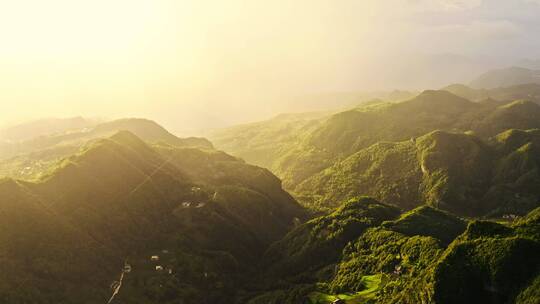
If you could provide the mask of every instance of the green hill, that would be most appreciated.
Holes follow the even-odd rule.
[[[514,223],[499,224],[495,222],[475,221],[467,222],[452,215],[427,207],[422,207],[403,215],[396,220],[385,222],[382,226],[365,229],[357,238],[346,245],[336,266],[331,266],[326,275],[305,280],[295,285],[289,284],[287,289],[275,290],[254,297],[249,303],[304,303],[327,304],[339,298],[346,303],[532,303],[537,302],[540,265],[537,257],[540,252],[540,244],[538,240],[538,209]]]
[[[467,226],[467,222],[449,213],[427,206],[422,206],[401,215],[398,220],[385,222],[381,225],[386,229],[398,232],[411,237],[416,235],[423,236],[429,236],[437,239],[447,245],[459,235],[464,232]]]
[[[500,230],[504,227],[497,228],[498,224],[493,225],[483,228],[474,228],[483,223],[471,223],[465,233],[445,253],[434,269],[434,300],[441,303],[450,303],[458,301],[473,302],[487,300],[491,303],[497,303],[512,302],[530,284],[534,278],[540,274],[540,264],[537,257],[540,252],[540,243],[510,229],[503,233],[493,233],[494,228]],[[460,284],[456,284],[456,280],[460,280]],[[535,301],[531,297],[528,301]]]
[[[485,138],[492,136],[509,129],[533,129],[540,128],[540,106],[537,104],[530,101],[522,100],[517,100],[510,103],[500,106],[496,108],[488,114],[481,120],[474,124],[472,128],[476,134]]]
[[[156,123],[145,119],[122,119],[99,124],[91,128],[78,129],[62,133],[53,133],[21,141],[0,144],[0,176],[7,176],[20,179],[29,180],[35,179],[55,165],[57,161],[76,152],[89,141],[110,136],[119,131],[130,131],[145,141],[151,143],[165,143],[179,147],[191,147],[207,149],[213,149],[212,143],[203,138],[178,138]]]
[[[536,207],[540,201],[540,194],[537,189],[539,178],[538,173],[540,162],[537,151],[539,142],[537,129],[528,131],[512,130],[499,134],[491,144],[485,143],[473,135],[455,134],[438,131],[404,142],[390,143],[379,143],[352,155],[306,180],[296,188],[297,195],[308,205],[334,207],[342,200],[362,194],[370,195],[383,202],[397,205],[403,209],[410,209],[426,203],[457,214],[479,216],[483,215],[498,216],[506,214],[523,214]]]
[[[425,203],[461,214],[472,214],[481,212],[481,206],[474,202],[487,190],[491,168],[491,150],[474,136],[437,131],[415,139],[397,143],[380,143],[359,151],[300,184],[296,190],[300,197],[304,197],[308,204],[327,206],[334,206],[339,201],[355,194],[362,193],[375,197],[383,202],[395,204],[406,210]]]
[[[412,99],[397,103],[385,102],[364,105],[311,122],[305,121],[288,126],[274,121],[270,121],[249,127],[229,130],[217,145],[227,151],[235,151],[240,156],[253,160],[266,167],[283,179],[285,187],[293,192],[302,192],[303,184],[340,162],[346,162],[347,158],[358,153],[367,155],[365,149],[370,148],[374,152],[378,149],[394,155],[399,152],[390,150],[410,149],[406,153],[415,153],[405,144],[386,149],[386,142],[402,142],[425,135],[435,130],[457,133],[467,132],[478,135],[483,141],[509,129],[536,129],[540,120],[540,106],[529,101],[485,100],[481,102],[473,102],[445,91],[425,91]],[[503,95],[512,97],[511,91],[521,92],[520,87],[508,88]],[[255,148],[251,157],[247,151],[254,142],[256,147],[267,147],[268,150]],[[400,162],[411,175],[407,179],[416,178],[413,170],[404,163]],[[411,189],[407,195],[414,198],[416,190]],[[376,195],[371,192],[354,192],[358,194]],[[418,203],[411,200],[407,204],[412,207]],[[357,172],[353,174],[369,174],[369,172]],[[378,148],[370,146],[380,143]],[[250,134],[244,138],[242,134]]]
[[[276,160],[271,168],[278,176],[283,177],[286,188],[293,189],[304,180],[330,166],[337,161],[378,142],[391,141],[401,141],[420,136],[437,129],[462,132],[471,130],[485,137],[493,136],[513,126],[517,128],[536,128],[538,119],[517,120],[523,117],[536,117],[538,110],[529,111],[522,107],[498,107],[498,104],[483,104],[473,103],[451,94],[440,91],[426,91],[414,99],[396,104],[382,104],[376,107],[366,107],[336,114],[323,122],[318,128],[306,135],[304,140],[284,152],[282,156]]]
[[[247,277],[266,247],[286,233],[295,221],[301,221],[306,215],[291,196],[282,190],[279,180],[266,170],[246,164],[242,161],[219,152],[176,147],[172,145],[149,146],[131,132],[123,131],[111,137],[94,141],[76,154],[65,159],[54,169],[35,182],[2,181],[0,185],[0,198],[2,230],[0,239],[3,259],[0,286],[0,298],[6,303],[82,303],[106,302],[111,293],[108,286],[119,276],[125,260],[134,267],[129,274],[125,274],[123,291],[118,300],[168,303],[178,296],[188,297],[191,303],[229,298],[235,295],[228,292]],[[162,277],[148,257],[157,254],[162,255],[162,265],[174,272]],[[222,286],[208,293],[209,286]]]
[[[3,303],[76,303],[76,299],[90,299],[78,303],[90,303],[94,301],[106,301],[108,294],[109,279],[116,275],[117,266],[122,260],[116,248],[103,246],[101,242],[77,225],[69,218],[47,206],[47,202],[31,192],[30,186],[8,179],[0,181],[0,220],[1,224],[0,239],[0,297]],[[86,285],[90,288],[80,288]]]
[[[219,148],[243,159],[250,163],[270,168],[275,160],[289,147],[300,140],[303,134],[317,127],[323,119],[332,113],[330,112],[313,112],[311,113],[285,114],[279,115],[271,119],[264,121],[236,126],[229,128],[219,130],[215,130],[208,135],[211,141]]]
[[[469,112],[480,106],[464,99],[443,91],[426,91],[413,99],[399,103],[384,103],[373,106],[360,107],[333,115],[313,131],[306,135],[306,139],[285,152],[272,166],[273,172],[284,179],[285,186],[291,189],[314,174],[330,166],[337,159],[345,157],[361,149],[382,141],[399,141],[422,135],[436,129],[454,129],[455,120],[456,116]]]
[[[269,272],[274,276],[297,276],[304,272],[313,272],[335,262],[339,259],[343,246],[359,237],[367,228],[379,225],[384,221],[396,218],[399,213],[398,209],[381,203],[373,199],[365,197],[350,199],[330,214],[313,219],[297,227],[286,235],[282,240],[273,244],[266,253],[266,262],[269,266]]]

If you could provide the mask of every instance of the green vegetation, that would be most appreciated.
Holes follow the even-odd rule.
[[[312,112],[314,113],[288,114],[279,115],[269,120],[260,122],[242,125],[216,131],[210,134],[209,137],[216,146],[236,156],[240,157],[250,163],[269,168],[271,168],[273,161],[297,142],[302,140],[302,134],[307,133],[316,128],[326,116],[330,115],[330,113],[324,112]]]
[[[156,123],[145,119],[123,119],[94,125],[87,121],[71,120],[54,122],[46,121],[37,122],[44,131],[52,129],[59,131],[35,137],[23,137],[27,128],[32,128],[33,125],[25,126],[9,131],[17,133],[21,140],[6,142],[0,142],[0,176],[7,176],[19,179],[30,180],[37,179],[45,172],[53,169],[58,161],[73,154],[90,141],[111,136],[119,131],[130,131],[145,141],[151,143],[164,143],[178,147],[192,147],[206,149],[213,149],[212,143],[203,138],[178,138]]]
[[[313,219],[297,227],[286,235],[282,240],[273,244],[266,254],[266,263],[272,266],[268,269],[272,276],[284,277],[289,276],[297,276],[294,280],[300,281],[309,280],[309,277],[317,276],[319,271],[328,265],[337,262],[341,255],[343,247],[360,236],[365,229],[379,225],[386,220],[390,220],[398,216],[399,212],[396,208],[382,204],[370,198],[362,197],[349,200],[331,214]]]
[[[348,303],[416,303],[535,303],[538,299],[537,287],[540,268],[538,257],[540,252],[539,233],[540,207],[512,224],[500,224],[489,221],[472,221],[467,224],[464,220],[445,212],[428,207],[420,207],[404,214],[394,220],[385,222],[381,225],[364,230],[359,237],[344,246],[338,262],[327,261],[332,270],[322,277],[313,277],[300,283],[288,281],[290,294],[297,302],[292,302],[285,289],[266,293],[253,299],[265,300],[251,303],[330,303],[339,298]]]
[[[176,303],[178,297],[187,297],[192,304],[205,300],[232,302],[235,288],[251,274],[265,248],[285,234],[296,221],[302,221],[306,214],[293,198],[281,189],[280,181],[267,170],[249,165],[237,159],[218,152],[175,147],[169,144],[149,145],[130,132],[122,131],[109,138],[97,140],[84,147],[80,152],[65,159],[35,182],[23,182],[7,179],[0,182],[0,203],[2,230],[0,235],[2,264],[0,283],[0,297],[3,303],[81,303],[82,298],[87,303],[106,302],[110,294],[109,285],[117,279],[126,260],[133,268],[122,283],[126,291],[119,294],[117,301],[135,303]],[[159,273],[149,259],[150,255],[162,255],[163,274]]]
[[[490,144],[485,143],[475,136],[437,131],[408,141],[393,143],[379,143],[355,153],[303,182],[296,189],[297,196],[307,205],[320,206],[335,206],[339,202],[360,193],[372,196],[385,203],[395,204],[403,209],[410,209],[425,203],[457,214],[471,216],[483,216],[523,215],[538,206],[540,199],[540,193],[538,188],[540,163],[538,156],[539,135],[538,130],[509,130],[496,136]]]
[[[466,221],[446,212],[432,208],[432,207],[423,206],[402,214],[398,220],[385,222],[381,226],[387,229],[401,233],[408,236],[413,236],[417,235],[434,237],[447,245],[459,235],[465,231],[467,225]]]
[[[535,145],[516,147],[512,155],[495,137],[511,129],[532,130],[540,127],[540,106],[532,102],[514,98],[533,98],[538,91],[535,84],[486,90],[487,97],[497,98],[475,103],[447,92],[452,91],[470,98],[483,99],[484,94],[455,84],[444,91],[426,91],[409,100],[395,103],[380,101],[366,104],[322,118],[309,118],[298,115],[288,120],[277,119],[258,124],[228,129],[218,136],[218,146],[266,167],[283,179],[284,187],[292,192],[304,205],[317,209],[336,208],[340,202],[359,195],[369,195],[383,202],[394,204],[404,209],[411,209],[424,203],[462,215],[473,216],[501,216],[507,214],[523,214],[537,206],[540,197],[531,185],[536,177],[534,169],[514,172],[502,168],[512,168],[516,162],[522,162],[521,168],[536,168]],[[270,150],[258,149],[267,146]],[[518,180],[520,185],[511,185]],[[264,156],[264,160],[255,156]]]
[[[486,233],[478,234],[478,229],[473,233],[469,233],[469,229],[464,234],[450,246],[434,269],[434,298],[437,302],[450,303],[458,301],[473,302],[488,299],[495,303],[510,302],[525,288],[540,271],[540,263],[538,259],[538,253],[540,253],[540,243],[532,240],[523,235],[497,227],[497,223],[483,228]],[[462,284],[456,284],[456,280],[461,280]],[[471,224],[471,228],[476,225]]]
[[[382,274],[377,275],[363,276],[360,280],[360,282],[364,288],[363,290],[355,293],[330,295],[319,292],[314,292],[308,295],[310,303],[315,304],[328,304],[333,302],[334,300],[339,299],[345,300],[346,304],[362,303],[375,298],[376,294],[379,289],[381,282]]]
[[[540,275],[540,124],[540,105],[524,100],[506,102],[491,100],[475,103],[443,91],[427,91],[412,99],[397,103],[376,100],[337,114],[319,113],[280,116],[272,120],[230,129],[221,134],[222,144],[277,172],[304,206],[282,188],[282,181],[268,170],[212,148],[205,139],[180,139],[149,120],[121,120],[98,125],[90,130],[65,133],[9,144],[3,155],[14,156],[0,160],[0,173],[14,178],[0,179],[0,299],[2,303],[106,303],[115,288],[121,286],[112,303],[177,303],[322,304],[341,299],[348,303],[538,303]],[[467,94],[480,93],[454,86]]]

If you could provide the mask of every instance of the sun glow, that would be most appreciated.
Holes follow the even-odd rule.
[[[101,52],[115,52],[120,53],[137,47],[144,47],[154,30],[158,27],[163,11],[151,1],[108,1],[104,0],[84,1],[56,0],[49,1],[29,0],[3,1],[0,7],[0,32],[2,36],[2,55],[11,54],[16,56],[27,55],[43,57],[66,56],[74,57],[93,56]]]
[[[91,1],[61,0],[42,1],[38,0],[22,0],[18,1],[2,1],[0,5],[0,88],[2,92],[2,111],[13,117],[30,117],[28,107],[20,107],[19,100],[43,115],[73,115],[106,106],[110,109],[107,114],[126,110],[126,104],[131,105],[126,114],[149,102],[150,97],[178,75],[172,70],[194,75],[186,70],[193,70],[197,53],[192,49],[194,36],[189,27],[192,22],[190,12],[194,8],[187,2],[161,1],[95,0]],[[188,85],[186,78],[183,84]]]
[[[338,91],[435,88],[471,77],[501,62],[530,57],[539,44],[534,26],[524,26],[538,19],[531,0],[522,5],[522,12],[509,20],[498,15],[480,1],[339,0],[77,0],[0,0],[0,126],[10,122],[45,117],[58,117],[75,115],[117,117],[133,116],[146,117],[188,128],[206,127],[266,118],[281,112],[313,110],[313,106],[290,101],[299,96]],[[514,4],[500,2],[499,14]],[[486,58],[485,53],[493,54],[493,58]]]

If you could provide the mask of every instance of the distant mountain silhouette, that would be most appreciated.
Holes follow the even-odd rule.
[[[520,99],[533,101],[540,104],[540,83],[529,83],[531,84],[526,84],[490,89],[474,89],[462,84],[453,84],[441,89],[444,90],[472,101],[484,101],[490,99],[500,102],[508,102]]]
[[[540,70],[533,70],[525,68],[517,67],[511,67],[509,68],[501,69],[489,71],[481,75],[471,82],[470,86],[474,88],[481,88],[488,89],[511,86],[523,84],[536,83],[540,83]]]
[[[63,133],[67,131],[74,131],[94,126],[99,122],[78,117],[72,117],[74,118],[56,119],[42,119],[20,124],[5,128],[0,130],[0,140],[11,141],[22,141],[31,139],[40,136],[49,135],[59,133]]]
[[[21,141],[0,143],[0,175],[9,176],[25,179],[34,178],[45,171],[57,161],[62,158],[74,153],[89,141],[110,136],[121,130],[132,132],[145,141],[151,143],[164,143],[179,147],[195,147],[212,150],[213,146],[207,139],[194,137],[186,138],[179,138],[169,132],[158,124],[150,120],[142,119],[121,119],[96,125],[91,127],[64,132],[48,134]]]

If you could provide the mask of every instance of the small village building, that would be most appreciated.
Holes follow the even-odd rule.
[[[163,266],[157,265],[159,266],[155,266],[155,270],[159,272],[163,271],[164,270]]]
[[[151,261],[155,261],[153,262],[158,261],[159,261],[159,256],[158,255],[154,255],[152,256],[151,257]]]

